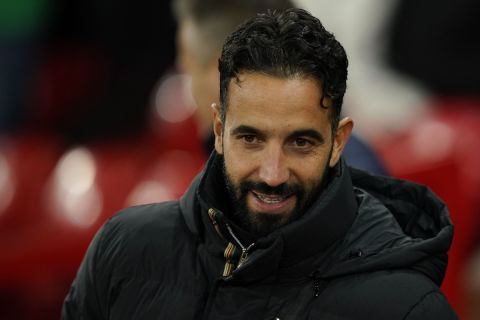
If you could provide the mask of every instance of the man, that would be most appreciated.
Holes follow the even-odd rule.
[[[247,19],[267,10],[282,10],[296,6],[289,0],[190,0],[176,0],[172,3],[178,24],[177,43],[177,55],[179,64],[182,70],[192,76],[192,92],[198,107],[195,114],[196,123],[207,154],[213,150],[214,136],[212,132],[212,119],[210,107],[213,101],[218,103],[219,99],[218,85],[219,81],[218,62],[225,37],[233,31],[235,27]],[[377,174],[387,174],[383,165],[372,149],[357,135],[352,135],[343,153],[344,157],[349,165]]]
[[[214,105],[215,152],[181,200],[126,209],[108,221],[92,242],[64,304],[62,319],[457,319],[439,288],[444,273],[453,230],[446,207],[428,189],[411,183],[371,175],[347,167],[340,156],[353,127],[352,119],[339,117],[346,85],[347,61],[343,48],[315,17],[300,9],[289,9],[283,12],[269,12],[248,20],[227,38],[219,61],[220,79],[220,105]]]

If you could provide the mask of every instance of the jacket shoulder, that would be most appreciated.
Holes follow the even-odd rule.
[[[195,241],[186,225],[177,201],[138,206],[125,209],[121,211],[108,220],[97,233],[89,247],[72,286],[65,300],[62,312],[62,319],[107,319],[111,308],[120,293],[120,288],[126,283],[131,286],[138,285],[133,289],[124,290],[126,295],[147,288],[149,283],[161,283],[168,277],[172,278],[172,273],[177,271],[178,265],[173,258],[179,251],[192,256],[195,251]]]
[[[436,320],[454,320],[459,319],[455,312],[449,304],[446,298],[442,293],[437,291],[433,291],[423,296],[421,300],[414,306],[413,306],[404,319],[407,320],[435,319]]]
[[[451,307],[437,285],[430,279],[421,273],[411,270],[390,270],[359,274],[348,276],[338,280],[336,287],[344,292],[349,292],[343,296],[344,310],[350,310],[355,313],[356,319],[432,319],[456,319],[455,314]],[[441,312],[444,316],[437,316],[437,312]]]
[[[103,244],[111,247],[118,252],[118,245],[121,244],[122,251],[125,255],[132,254],[150,248],[159,252],[163,250],[170,250],[175,241],[179,237],[186,239],[190,234],[180,209],[178,200],[168,202],[137,206],[124,209],[119,212],[115,215],[105,224],[102,237]]]
[[[166,201],[168,202],[157,203],[130,207],[123,209],[112,216],[106,224],[111,228],[120,228],[128,232],[143,231],[147,231],[151,229],[172,227],[179,223],[183,220],[180,210],[179,201]]]
[[[98,286],[110,287],[115,280],[129,277],[134,274],[143,278],[155,279],[161,275],[161,270],[169,268],[177,252],[193,252],[197,242],[187,227],[177,201],[166,202],[132,207],[121,210],[106,222],[96,235],[87,252],[85,260],[98,275],[105,275],[101,277],[96,277]],[[106,283],[104,279],[111,279],[110,283]]]

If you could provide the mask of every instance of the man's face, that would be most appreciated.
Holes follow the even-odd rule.
[[[229,86],[228,108],[224,125],[216,111],[214,128],[216,139],[215,145],[217,152],[224,155],[225,174],[234,207],[234,214],[249,231],[258,235],[264,235],[300,216],[321,185],[327,169],[337,163],[344,145],[352,128],[351,119],[345,119],[340,122],[336,135],[332,137],[330,117],[330,108],[322,108],[320,104],[322,93],[321,88],[314,79],[300,77],[280,78],[257,73],[244,73],[239,76],[240,83],[232,80]]]

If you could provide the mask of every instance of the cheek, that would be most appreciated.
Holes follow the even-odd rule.
[[[224,157],[226,169],[231,179],[237,183],[246,179],[253,178],[251,177],[256,167],[256,162],[254,158],[249,156],[235,148],[230,148],[228,140],[224,140]]]
[[[312,184],[316,181],[320,179],[320,178],[323,174],[323,170],[319,169],[322,167],[318,163],[314,165],[310,166],[308,164],[304,163],[304,165],[298,170],[297,171],[297,176],[299,177],[303,184],[307,185],[311,185]]]
[[[237,182],[242,179],[245,175],[245,172],[247,172],[246,163],[248,163],[248,161],[241,161],[238,157],[234,156],[233,157],[231,153],[226,152],[225,154],[224,152],[225,165],[227,172],[231,178]]]
[[[324,155],[320,157],[316,157],[308,160],[305,159],[296,166],[295,175],[302,185],[309,191],[315,188],[321,181],[323,177],[329,162],[328,155]]]

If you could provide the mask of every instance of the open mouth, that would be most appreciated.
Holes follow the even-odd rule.
[[[251,199],[251,203],[256,211],[275,213],[281,213],[287,211],[293,207],[295,198],[293,194],[287,194],[283,195],[275,194],[266,194],[251,190],[250,194],[252,195]]]
[[[251,192],[260,200],[268,204],[274,204],[279,203],[287,199],[290,195],[283,196],[281,195],[272,195],[264,194],[253,191]]]

